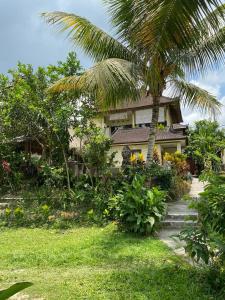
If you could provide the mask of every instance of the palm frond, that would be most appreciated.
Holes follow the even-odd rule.
[[[46,21],[46,22],[56,26],[60,32],[68,31],[68,36],[73,43],[81,47],[87,55],[91,56],[95,61],[98,61],[110,58],[118,58],[123,59],[130,60],[134,58],[134,54],[126,47],[121,43],[99,28],[88,21],[88,20],[77,15],[63,12],[54,12],[50,13],[43,13],[42,15]]]
[[[214,116],[220,112],[220,109],[222,105],[215,96],[210,93],[207,91],[191,83],[189,83],[183,80],[173,79],[170,88],[170,94],[172,97],[176,97],[180,98],[182,104],[186,107],[193,109],[197,108],[198,109],[204,113],[207,113]]]
[[[135,101],[139,99],[140,95],[140,90],[138,86],[138,71],[135,66],[131,63],[125,60],[119,59],[108,59],[98,63],[93,67],[85,72],[80,76],[73,76],[62,79],[53,85],[49,90],[51,92],[59,92],[73,90],[79,91],[81,95],[89,95],[95,98],[98,104],[102,107],[106,108],[118,105],[120,103],[126,101]]]
[[[218,32],[203,39],[199,41],[198,45],[192,47],[187,51],[181,54],[177,54],[175,59],[178,64],[185,70],[189,73],[193,75],[200,73],[204,74],[207,71],[211,69],[212,70],[219,67],[219,66],[224,64],[225,58],[225,27],[218,30]]]
[[[225,20],[224,11],[221,0],[190,0],[186,1],[176,0],[153,0],[149,1],[143,0],[129,0],[125,1],[117,0],[105,0],[109,7],[113,23],[116,27],[119,34],[131,40],[132,42],[148,51],[150,57],[157,55],[164,57],[176,50],[183,51],[183,50],[193,48],[193,38],[197,41],[202,38],[203,33],[208,35],[209,31],[216,33],[219,27],[218,24]],[[194,46],[198,46],[196,42]]]

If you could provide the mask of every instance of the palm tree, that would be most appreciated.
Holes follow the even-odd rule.
[[[92,58],[96,64],[80,76],[73,76],[62,79],[51,88],[52,92],[74,89],[78,90],[82,93],[94,95],[98,103],[106,107],[115,106],[122,101],[137,101],[142,94],[147,95],[151,94],[153,98],[153,110],[149,137],[147,161],[149,164],[152,160],[159,113],[160,98],[168,85],[172,97],[178,97],[184,106],[201,109],[205,112],[215,113],[219,111],[220,104],[214,96],[205,90],[185,80],[204,73],[208,70],[217,67],[225,57],[225,29],[224,25],[225,17],[225,5],[218,0],[105,0],[116,37],[111,36],[84,18],[73,14],[61,12],[46,13],[42,14],[48,23],[56,25],[60,31],[68,31],[68,35],[72,42],[82,48],[84,52]]]

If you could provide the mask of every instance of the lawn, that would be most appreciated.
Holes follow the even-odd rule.
[[[0,289],[12,283],[22,281],[32,281],[34,286],[24,291],[32,299],[75,299],[141,299],[161,300],[212,299],[202,284],[201,274],[172,253],[165,245],[155,238],[141,238],[117,232],[113,224],[104,228],[90,227],[82,227],[62,232],[53,230],[35,229],[11,229],[0,232]]]

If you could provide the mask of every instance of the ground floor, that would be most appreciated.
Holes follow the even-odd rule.
[[[123,157],[122,154],[124,147],[128,146],[130,149],[132,154],[136,154],[137,155],[141,153],[142,152],[145,162],[147,158],[148,144],[146,141],[145,143],[127,144],[114,144],[111,149],[111,153],[115,152],[115,161],[117,166],[121,166],[123,161]],[[175,141],[162,142],[158,141],[155,146],[155,152],[156,150],[158,156],[161,163],[163,163],[163,158],[165,153],[174,153],[177,151],[182,152],[184,149],[185,145],[184,141],[179,140]]]
[[[118,299],[166,300],[211,299],[217,299],[209,294],[209,290],[203,280],[201,271],[187,264],[157,238],[147,237],[142,238],[116,231],[115,224],[103,228],[93,227],[78,227],[66,231],[38,229],[13,229],[1,231],[0,290],[16,282],[27,281],[33,282],[33,286],[23,291],[20,299],[33,299],[64,300],[85,299],[89,300]]]
[[[121,129],[117,130],[111,137],[113,142],[111,152],[116,152],[115,160],[119,167],[122,163],[123,159],[122,154],[124,147],[129,147],[132,154],[142,153],[145,161],[146,161],[147,157],[150,128],[144,127],[143,128]],[[187,142],[187,138],[182,129],[181,131],[170,128],[166,128],[162,130],[158,130],[156,137],[155,151],[156,151],[160,162],[163,163],[163,157],[165,153],[173,153],[177,151],[181,152],[185,149]]]

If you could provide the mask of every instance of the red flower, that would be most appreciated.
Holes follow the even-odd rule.
[[[11,168],[9,163],[8,162],[4,160],[3,162],[2,160],[2,166],[3,170],[7,173],[10,173],[11,172]]]

